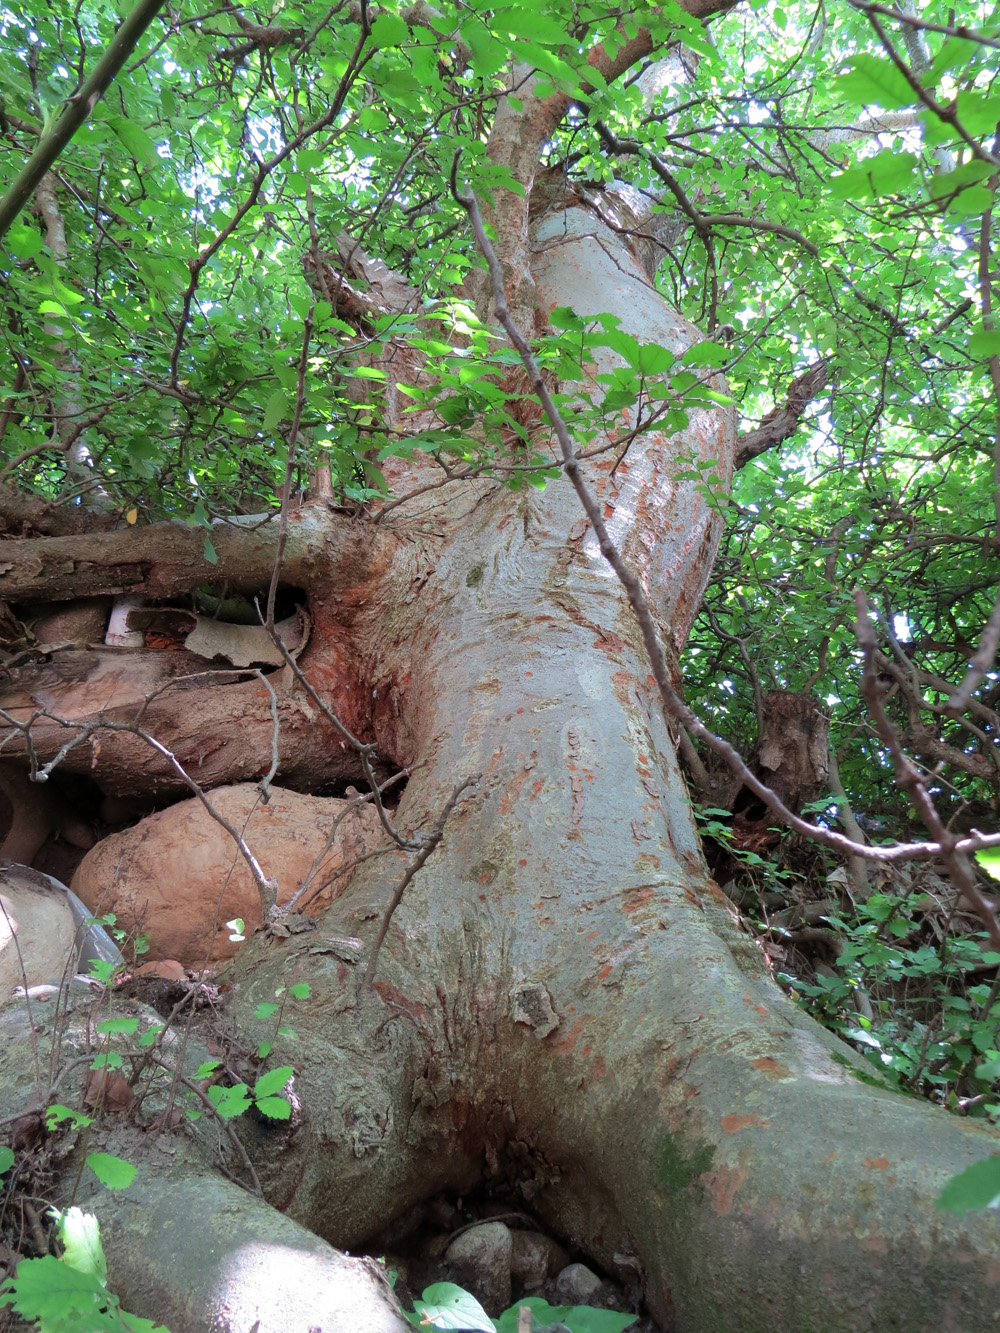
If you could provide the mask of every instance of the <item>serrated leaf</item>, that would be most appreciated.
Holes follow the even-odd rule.
[[[86,1162],[101,1182],[109,1189],[118,1190],[127,1188],[135,1178],[137,1168],[132,1164],[114,1155],[102,1152],[88,1154]]]
[[[270,1119],[279,1120],[288,1120],[291,1115],[291,1105],[286,1098],[275,1096],[270,1096],[257,1100],[255,1104],[258,1110]]]
[[[975,1163],[947,1182],[935,1203],[938,1210],[962,1213],[974,1209],[1000,1206],[1000,1154],[995,1154],[982,1161]]]
[[[139,1018],[113,1018],[100,1022],[97,1026],[97,1032],[103,1035],[118,1034],[132,1035],[137,1031],[139,1024]]]
[[[212,542],[210,537],[207,533],[204,538],[203,549],[203,558],[209,563],[213,565],[218,564],[218,555]]]
[[[975,858],[979,865],[990,875],[994,878],[1000,880],[1000,848],[989,848],[974,852]]]
[[[974,332],[970,337],[968,344],[969,353],[978,359],[986,359],[994,355],[1000,355],[1000,329],[989,330],[981,329]],[[994,877],[1000,878],[1000,873]]]
[[[722,345],[710,340],[695,342],[685,353],[683,357],[683,363],[687,366],[698,366],[717,367],[725,363],[729,355],[728,350]]]
[[[258,1020],[263,1020],[271,1016],[277,1012],[279,1008],[278,1004],[271,1002],[260,1002],[255,1009],[254,1017]]]
[[[208,1077],[213,1072],[220,1067],[221,1063],[219,1060],[209,1060],[202,1063],[195,1072],[192,1077],[194,1081],[198,1081]]]
[[[295,1071],[292,1066],[281,1066],[261,1076],[254,1085],[254,1097],[257,1099],[268,1096],[279,1091],[284,1088]]]
[[[309,998],[311,992],[310,983],[295,983],[288,988],[289,997],[299,1000],[303,1000]]]
[[[89,1273],[98,1279],[103,1285],[106,1281],[106,1264],[100,1237],[99,1220],[92,1214],[83,1212],[78,1206],[73,1206],[59,1216],[58,1231],[64,1246],[62,1261],[82,1273]]]
[[[107,1289],[91,1274],[83,1273],[51,1256],[44,1256],[35,1259],[23,1260],[18,1264],[13,1291],[4,1297],[20,1315],[30,1320],[51,1321],[50,1327],[62,1330],[72,1326],[67,1321],[75,1314],[79,1320],[78,1326],[100,1328],[99,1312],[108,1299]]]
[[[388,13],[384,13],[377,18],[373,24],[370,40],[378,47],[383,49],[396,47],[410,38],[410,31],[404,20],[397,15]]]
[[[22,225],[13,225],[4,239],[4,243],[11,253],[17,258],[26,260],[33,258],[40,253],[44,246],[44,237],[34,228]]]
[[[262,426],[265,431],[273,431],[280,421],[290,415],[289,402],[286,393],[279,388],[271,394],[266,403],[263,416]]]

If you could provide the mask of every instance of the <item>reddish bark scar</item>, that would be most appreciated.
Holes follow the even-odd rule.
[[[553,1044],[552,1050],[558,1055],[567,1056],[573,1053],[580,1035],[584,1027],[587,1015],[578,1018],[562,1039]]]
[[[758,1125],[762,1127],[770,1127],[771,1121],[762,1121],[758,1115],[754,1114],[742,1115],[731,1113],[721,1118],[721,1126],[725,1132],[731,1134],[752,1125]]]
[[[708,1186],[709,1192],[716,1212],[721,1215],[729,1215],[732,1211],[735,1195],[742,1185],[748,1172],[748,1165],[742,1165],[734,1170],[726,1166],[720,1166],[713,1174]]]
[[[753,1061],[754,1067],[764,1073],[768,1079],[780,1079],[790,1077],[791,1073],[789,1067],[772,1057],[761,1057]]]
[[[655,898],[655,890],[648,886],[646,887],[627,891],[623,898],[622,909],[627,915],[635,912]]]
[[[886,1157],[883,1155],[876,1158],[864,1159],[865,1166],[875,1170],[887,1170],[890,1164]]]

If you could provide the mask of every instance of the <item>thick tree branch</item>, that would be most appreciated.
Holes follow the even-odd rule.
[[[755,430],[740,434],[737,439],[737,449],[734,467],[739,469],[764,452],[780,444],[795,433],[809,404],[823,391],[828,381],[828,369],[825,361],[821,360],[811,366],[790,384],[785,405],[768,413]]]
[[[152,597],[171,597],[207,581],[227,581],[234,591],[252,593],[268,586],[278,548],[279,526],[275,517],[262,515],[214,523],[210,531],[173,522],[81,536],[12,540],[0,543],[0,598],[16,601],[37,598],[60,600],[135,590]],[[383,538],[348,516],[330,513],[325,507],[308,506],[290,515],[283,566],[285,582],[308,589],[319,579],[353,583],[364,577]],[[214,564],[204,555],[208,534],[218,560]]]

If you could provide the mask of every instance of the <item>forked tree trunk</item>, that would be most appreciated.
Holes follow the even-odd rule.
[[[350,681],[379,683],[369,719],[383,751],[413,769],[396,821],[402,828],[427,827],[459,781],[480,774],[450,819],[443,843],[408,887],[380,955],[373,990],[335,936],[372,940],[406,860],[401,852],[365,865],[312,934],[245,946],[234,1015],[248,1042],[273,1035],[250,1015],[281,986],[308,980],[312,997],[294,1018],[300,1040],[291,1050],[304,1117],[294,1134],[256,1137],[250,1145],[270,1201],[336,1245],[356,1246],[421,1197],[484,1180],[520,1189],[557,1232],[613,1271],[642,1273],[648,1307],[668,1331],[992,1329],[1000,1272],[997,1215],[941,1216],[931,1206],[944,1180],[999,1145],[998,1135],[872,1085],[871,1069],[782,995],[704,868],[684,784],[631,616],[566,483],[556,482],[542,494],[450,488],[423,494],[383,524],[365,598],[356,595],[339,650]],[[728,410],[695,413],[684,437],[640,436],[612,475],[612,454],[588,466],[616,539],[642,576],[667,638],[681,646],[716,554],[720,519],[690,483],[671,480],[690,456],[731,466],[735,426]],[[615,313],[639,340],[682,348],[697,334],[665,307],[617,236],[580,208],[544,222],[534,270],[542,306]],[[312,597],[333,616],[333,567]],[[277,1306],[262,1317],[261,1330],[286,1328]],[[344,687],[317,675],[317,686],[333,697]]]

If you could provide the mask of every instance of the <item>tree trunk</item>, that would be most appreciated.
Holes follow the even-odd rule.
[[[351,721],[412,774],[395,819],[400,829],[428,828],[459,781],[479,775],[448,822],[443,842],[408,886],[378,959],[374,987],[328,941],[347,935],[370,944],[407,859],[402,851],[363,866],[313,934],[248,944],[237,961],[236,1015],[247,1045],[274,1035],[248,1015],[281,986],[309,981],[293,1057],[304,1121],[289,1138],[244,1128],[269,1201],[334,1244],[357,1246],[422,1197],[480,1182],[521,1192],[560,1235],[612,1270],[641,1268],[648,1307],[668,1331],[992,1328],[1000,1269],[996,1213],[954,1219],[932,1210],[942,1181],[998,1146],[998,1135],[878,1087],[870,1067],[784,997],[704,869],[684,781],[630,612],[567,483],[520,495],[481,481],[475,490],[443,487],[393,511],[345,615],[332,568],[295,574],[309,593],[315,636],[301,663],[318,691],[336,707],[367,691]],[[720,516],[695,487],[671,473],[714,458],[728,477],[736,438],[731,410],[695,411],[686,434],[638,436],[616,468],[612,451],[587,467],[616,541],[640,573],[669,645],[681,648],[713,564]],[[540,306],[618,314],[626,332],[681,351],[698,334],[665,306],[617,235],[584,208],[567,208],[540,223],[533,271]],[[418,463],[398,463],[395,489],[422,478]],[[212,688],[212,696],[248,698],[256,683]],[[187,1215],[181,1196],[161,1200],[165,1217]],[[141,535],[114,535],[123,562]],[[286,781],[298,777],[292,746],[281,757]],[[283,686],[288,707],[304,696],[290,678]],[[272,1312],[261,1329],[292,1327]],[[129,1243],[109,1231],[114,1252]]]

